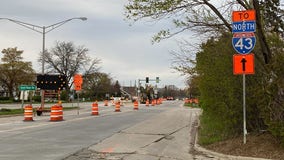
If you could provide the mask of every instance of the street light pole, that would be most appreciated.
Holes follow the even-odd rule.
[[[42,74],[44,74],[44,63],[45,45],[45,34],[53,30],[70,21],[75,19],[79,19],[83,21],[87,20],[87,18],[85,17],[76,17],[72,18],[62,21],[59,22],[48,26],[40,26],[24,22],[8,18],[0,18],[0,20],[7,20],[22,26],[24,27],[32,30],[42,34],[43,39],[42,54]],[[44,105],[44,90],[41,90],[41,106],[43,109]]]
[[[45,45],[45,27],[44,25],[42,29],[44,30],[42,31],[43,37],[42,35],[43,39],[42,52],[42,74],[44,74],[44,59]]]

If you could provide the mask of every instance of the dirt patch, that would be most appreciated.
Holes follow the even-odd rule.
[[[242,136],[231,139],[225,141],[212,144],[204,147],[210,150],[221,153],[231,155],[241,156],[262,158],[275,159],[284,160],[284,148],[279,145],[276,140],[273,136],[267,133],[262,133],[264,134],[249,134],[247,137],[247,143],[243,145],[243,138]]]

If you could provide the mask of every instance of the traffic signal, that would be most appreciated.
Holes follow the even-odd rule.
[[[149,77],[146,77],[146,83],[149,83]]]
[[[159,77],[156,77],[156,83],[159,83]]]

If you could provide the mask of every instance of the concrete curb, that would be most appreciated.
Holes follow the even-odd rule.
[[[230,160],[268,160],[270,159],[259,158],[249,157],[237,156],[227,155],[223,154],[208,150],[202,147],[197,144],[195,144],[194,147],[195,150],[203,153],[218,157],[218,158],[222,158]]]
[[[237,156],[227,155],[220,153],[209,150],[206,149],[197,144],[198,138],[198,129],[197,129],[195,138],[194,147],[195,150],[203,153],[218,157],[218,158],[222,158],[230,160],[269,160],[271,159],[259,158],[249,157]],[[200,126],[200,122],[198,117],[198,125],[196,127],[198,128]]]

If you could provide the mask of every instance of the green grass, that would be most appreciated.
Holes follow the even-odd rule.
[[[194,103],[184,103],[185,108],[186,107],[199,108],[199,105]]]
[[[204,114],[200,116],[200,120],[199,137],[199,144],[203,145],[207,145],[220,141],[227,139],[229,136],[233,134],[227,127],[226,122],[222,121],[219,120],[216,116],[212,118],[211,116],[211,119],[208,115],[204,115]]]
[[[0,115],[17,115],[22,114],[24,113],[24,109],[11,109],[4,108],[0,109]],[[73,110],[78,109],[78,107],[63,107],[63,110]],[[51,108],[46,107],[48,108],[44,108],[47,109],[49,110]],[[33,108],[34,112],[36,111],[35,107],[34,110]]]
[[[23,114],[23,110],[21,109],[11,109],[4,108],[0,109],[0,115],[12,115]]]

